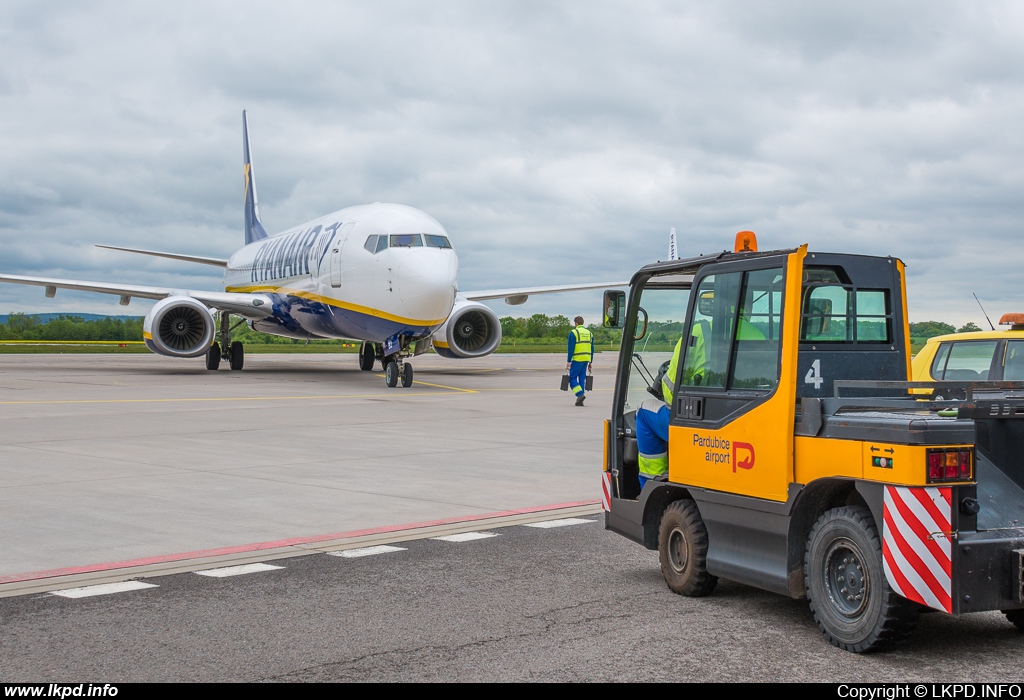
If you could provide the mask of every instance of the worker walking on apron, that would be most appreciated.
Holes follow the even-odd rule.
[[[593,359],[594,345],[593,333],[583,326],[584,320],[581,316],[577,316],[574,320],[576,327],[571,330],[568,336],[567,370],[569,374],[570,387],[576,397],[575,406],[584,406],[586,376]]]

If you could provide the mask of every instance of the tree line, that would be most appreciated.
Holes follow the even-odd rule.
[[[86,320],[79,316],[69,315],[62,315],[46,321],[35,316],[22,313],[11,313],[4,324],[0,324],[0,340],[88,341],[142,341],[142,317],[105,318]]]
[[[76,315],[62,315],[45,322],[36,316],[23,313],[11,313],[5,323],[0,324],[0,340],[133,341],[142,340],[142,317],[109,317],[88,320]],[[574,325],[565,315],[550,316],[539,313],[528,318],[507,316],[500,319],[503,337],[506,342],[514,341],[523,344],[563,344]],[[910,323],[910,337],[921,340],[944,334],[982,330],[975,324],[970,322],[958,328],[950,324],[937,321]],[[652,322],[648,326],[649,343],[673,343],[683,332],[682,321]],[[256,332],[243,325],[233,332],[235,339],[251,343],[289,344],[303,341]],[[595,334],[595,343],[617,345],[621,338],[621,330],[606,329],[597,324],[588,324],[588,328]]]
[[[548,316],[539,313],[527,318],[504,317],[500,319],[504,344],[564,345],[574,325],[565,315]],[[618,344],[621,337],[621,330],[606,329],[596,323],[587,326],[594,334],[595,343],[599,345]]]

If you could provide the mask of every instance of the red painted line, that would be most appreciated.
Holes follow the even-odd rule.
[[[0,585],[4,584],[56,577],[113,570],[125,568],[250,552],[336,540],[347,539],[376,534],[393,533],[435,526],[470,522],[581,506],[598,505],[599,501],[593,500],[540,506],[496,512],[479,515],[448,518],[424,522],[379,527],[352,531],[247,544],[230,547],[171,554],[128,560],[15,574],[0,577]]]

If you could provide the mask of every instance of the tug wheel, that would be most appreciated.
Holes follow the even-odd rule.
[[[687,596],[705,596],[711,594],[717,583],[717,578],[707,572],[708,534],[695,502],[688,498],[671,503],[664,511],[659,530],[659,555],[662,571],[668,587],[676,593]]]
[[[911,632],[916,620],[917,606],[894,592],[887,582],[883,568],[881,541],[870,510],[862,506],[847,506],[826,511],[816,522],[809,535],[805,551],[805,588],[811,611],[822,633],[835,646],[851,652],[869,652],[903,639]]]

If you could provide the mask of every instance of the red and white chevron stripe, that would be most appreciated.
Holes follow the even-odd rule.
[[[893,589],[905,598],[952,614],[951,510],[952,489],[933,487],[917,488],[886,486],[884,497],[883,558],[886,577]]]
[[[610,472],[606,471],[603,472],[602,485],[602,506],[605,511],[610,512],[611,508],[611,492],[612,488],[611,481],[612,476]]]

